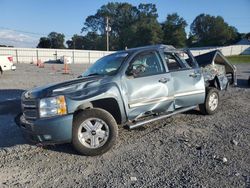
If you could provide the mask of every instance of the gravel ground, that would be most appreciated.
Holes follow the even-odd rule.
[[[62,65],[45,65],[44,69],[31,65],[18,64],[16,72],[6,72],[0,79],[0,187],[143,187],[245,187],[250,187],[250,89],[247,85],[247,79],[250,74],[250,64],[243,64],[237,65],[239,86],[221,94],[221,105],[218,113],[212,116],[204,116],[195,110],[182,114],[130,131],[120,128],[118,141],[114,148],[101,156],[89,157],[78,155],[69,144],[53,146],[48,146],[43,148],[32,145],[23,139],[19,129],[15,124],[13,119],[20,111],[20,96],[23,91],[32,87],[58,81],[66,80],[76,77],[85,69],[83,65],[72,65],[69,76],[62,74]]]

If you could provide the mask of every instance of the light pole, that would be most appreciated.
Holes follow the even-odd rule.
[[[106,40],[107,44],[106,42],[107,50],[108,52],[109,50],[109,32],[111,31],[111,27],[109,25],[109,17],[106,17],[106,28],[105,26],[106,33]]]

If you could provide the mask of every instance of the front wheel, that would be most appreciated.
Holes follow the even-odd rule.
[[[200,110],[202,114],[207,115],[211,115],[217,112],[219,104],[219,94],[218,89],[214,88],[208,88],[206,94],[205,103],[199,105]]]
[[[105,110],[101,109],[93,108],[95,109],[89,109],[84,111],[80,113],[75,117],[73,125],[72,142],[75,149],[81,154],[90,156],[99,155],[104,153],[110,149],[115,143],[118,136],[118,128],[115,120],[111,114]]]

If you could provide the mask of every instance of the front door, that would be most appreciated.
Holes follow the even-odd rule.
[[[122,86],[126,92],[124,95],[126,109],[128,113],[128,118],[131,120],[145,115],[146,114],[163,112],[173,110],[173,103],[174,99],[173,90],[173,81],[171,77],[170,73],[166,73],[162,60],[159,55],[156,51],[147,51],[149,52],[144,52],[135,56],[131,62],[122,81]]]

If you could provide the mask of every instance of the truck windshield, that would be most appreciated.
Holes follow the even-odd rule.
[[[82,76],[85,77],[95,75],[112,75],[116,74],[116,73],[123,62],[128,55],[128,53],[116,53],[104,57],[98,60],[89,68],[84,72]]]

